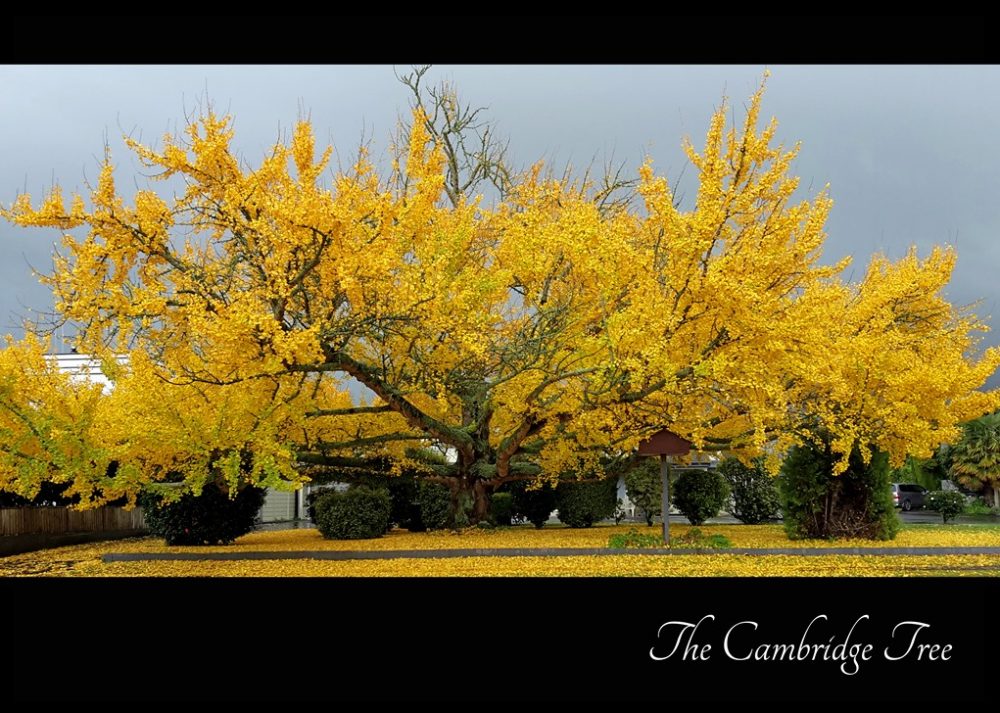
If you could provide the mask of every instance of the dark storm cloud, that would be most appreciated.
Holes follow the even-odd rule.
[[[932,244],[949,242],[959,249],[959,261],[948,295],[958,304],[982,300],[979,313],[992,314],[998,301],[997,268],[1000,263],[1000,133],[995,128],[1000,109],[1000,68],[973,66],[773,66],[764,105],[765,117],[778,116],[780,140],[803,145],[793,171],[801,177],[804,197],[829,183],[835,203],[828,225],[827,260],[853,254],[858,275],[874,250],[898,257],[913,243],[924,255]],[[2,158],[0,162],[0,200],[7,204],[23,189],[37,197],[56,179],[68,192],[93,179],[106,136],[120,167],[117,177],[120,186],[131,186],[139,169],[120,142],[123,131],[151,142],[178,128],[207,94],[216,107],[236,115],[236,145],[251,164],[304,112],[312,118],[319,141],[331,141],[347,164],[362,136],[372,138],[377,159],[408,99],[389,66],[271,67],[148,67],[0,67]],[[686,162],[679,143],[687,135],[699,146],[710,114],[725,93],[739,111],[762,75],[762,66],[460,66],[433,68],[430,79],[452,79],[467,100],[485,106],[509,140],[514,160],[524,166],[540,158],[581,167],[613,155],[634,168],[647,152],[659,170],[675,182]],[[0,223],[0,326],[11,328],[26,305],[43,310],[52,306],[48,292],[31,276],[28,264],[47,269],[54,232],[24,231]],[[689,169],[680,184],[680,193],[692,194],[695,177]]]

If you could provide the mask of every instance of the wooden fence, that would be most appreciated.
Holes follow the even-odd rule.
[[[78,511],[63,507],[24,507],[20,508],[0,508],[0,536],[8,537],[21,535],[113,532],[145,530],[145,524],[141,508],[135,508],[129,511],[118,507],[103,507],[90,510]]]

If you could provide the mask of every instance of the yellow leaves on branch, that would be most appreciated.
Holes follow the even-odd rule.
[[[998,408],[997,394],[978,390],[1000,365],[1000,350],[988,348],[977,359],[971,358],[978,341],[974,335],[987,329],[976,317],[947,303],[942,294],[950,279],[957,255],[951,248],[936,248],[922,261],[913,250],[895,264],[880,254],[872,258],[864,278],[856,285],[830,280],[802,297],[802,307],[824,326],[823,339],[812,349],[803,349],[801,380],[804,388],[796,389],[798,402],[839,437],[838,451],[855,442],[876,446],[890,453],[894,465],[900,465],[907,453],[926,458],[939,443],[953,441],[959,434],[958,423]]]
[[[29,498],[36,496],[43,482],[68,483],[67,496],[79,495],[84,505],[113,498],[123,494],[106,476],[110,459],[94,436],[98,412],[103,401],[101,385],[74,379],[71,375],[60,373],[54,361],[46,359],[43,342],[29,335],[23,342],[15,343],[8,336],[6,347],[0,350],[0,489]]]
[[[684,146],[700,180],[694,206],[684,209],[648,159],[638,171],[637,194],[642,204],[607,203],[593,181],[552,178],[539,163],[517,178],[504,198],[489,205],[480,194],[447,198],[448,147],[433,140],[432,119],[420,109],[387,177],[361,151],[351,168],[326,179],[332,149],[318,153],[310,122],[299,122],[288,144],[277,143],[255,169],[234,155],[232,119],[209,113],[157,149],[127,139],[127,145],[158,178],[183,177],[186,188],[171,199],[146,189],[129,202],[115,184],[109,155],[87,205],[76,195],[68,212],[58,187],[37,208],[23,195],[2,213],[17,225],[86,228],[85,235],[67,234],[50,279],[59,311],[85,328],[80,346],[135,346],[133,366],[109,400],[105,445],[134,466],[133,481],[155,480],[171,469],[190,471],[193,484],[205,481],[219,453],[249,448],[262,456],[255,483],[296,483],[295,454],[306,450],[405,459],[408,447],[435,443],[456,448],[463,469],[478,461],[492,464],[501,478],[517,459],[554,474],[569,466],[592,467],[597,454],[626,451],[647,433],[665,426],[709,450],[724,442],[749,454],[786,447],[816,427],[828,431],[843,454],[855,443],[887,450],[897,462],[954,436],[957,422],[998,406],[997,397],[978,390],[1000,363],[996,349],[974,357],[979,320],[956,310],[942,296],[954,264],[954,252],[938,249],[922,260],[914,253],[895,263],[878,256],[856,285],[840,279],[847,262],[819,264],[831,202],[826,192],[796,202],[798,179],[789,173],[798,149],[773,145],[776,122],[759,128],[763,84],[739,126],[727,126],[725,104],[712,115],[703,150]],[[376,393],[368,411],[348,413],[347,376]]]

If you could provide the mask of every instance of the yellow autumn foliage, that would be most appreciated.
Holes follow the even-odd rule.
[[[599,467],[601,458],[630,451],[643,436],[665,427],[705,448],[731,446],[748,455],[783,449],[821,426],[842,455],[855,444],[887,450],[898,463],[908,454],[921,455],[956,435],[956,423],[997,407],[998,396],[978,391],[1000,363],[1000,351],[975,351],[979,320],[956,310],[942,296],[956,258],[947,248],[893,262],[876,256],[860,283],[842,279],[848,261],[821,263],[825,221],[833,204],[826,192],[800,201],[791,167],[798,149],[774,145],[775,120],[760,127],[763,84],[738,126],[727,126],[727,105],[714,112],[703,148],[685,147],[699,175],[695,205],[681,209],[667,180],[647,160],[637,178],[638,203],[606,203],[595,183],[551,176],[540,163],[518,177],[500,200],[444,192],[450,152],[427,127],[434,119],[417,108],[406,145],[388,172],[380,172],[362,151],[348,169],[325,179],[333,149],[319,154],[307,120],[252,168],[233,153],[233,118],[209,112],[157,148],[128,139],[127,146],[156,178],[183,177],[185,189],[172,197],[151,187],[128,197],[116,183],[110,152],[91,195],[66,199],[57,187],[38,204],[23,194],[1,212],[13,224],[64,229],[63,249],[48,280],[62,316],[82,326],[80,350],[133,355],[113,393],[96,406],[89,436],[105,461],[57,477],[84,481],[81,491],[132,494],[142,485],[181,471],[194,491],[210,479],[292,487],[304,477],[295,462],[332,463],[384,455],[399,468],[414,448],[434,444],[452,449],[456,462],[435,472],[474,496],[474,519],[485,514],[487,492],[508,480]],[[25,492],[62,466],[45,469],[6,466],[2,487]],[[345,385],[353,378],[374,394],[369,403],[353,405]],[[14,416],[3,415],[30,450],[33,446]],[[112,459],[120,464],[111,481],[96,472]],[[7,400],[23,409],[25,394],[10,390]]]

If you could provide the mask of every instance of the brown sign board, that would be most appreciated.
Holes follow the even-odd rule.
[[[641,441],[638,446],[638,454],[645,456],[678,455],[687,455],[692,447],[690,442],[667,430],[663,429],[653,434],[648,438]]]

